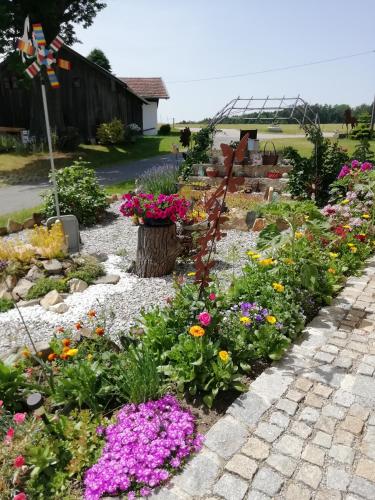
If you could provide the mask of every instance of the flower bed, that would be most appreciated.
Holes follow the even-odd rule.
[[[322,306],[329,303],[345,282],[346,277],[358,271],[373,251],[375,174],[370,167],[362,170],[355,167],[354,173],[343,176],[333,185],[331,203],[320,210],[311,202],[272,203],[265,212],[270,224],[259,234],[258,251],[248,251],[248,261],[240,277],[234,277],[230,287],[223,291],[214,280],[202,292],[194,281],[194,275],[176,281],[176,294],[164,307],[145,312],[128,332],[111,332],[109,318],[93,310],[69,331],[57,330],[49,353],[34,354],[31,349],[25,351],[25,360],[12,367],[0,366],[0,392],[5,406],[15,412],[26,412],[25,397],[36,389],[44,395],[48,424],[30,415],[25,420],[28,432],[10,437],[3,452],[3,481],[0,485],[0,496],[12,498],[23,493],[31,497],[52,498],[58,495],[68,498],[79,498],[84,486],[86,498],[93,499],[105,494],[127,493],[130,498],[148,494],[149,490],[168,479],[201,444],[194,419],[183,407],[184,399],[210,407],[228,392],[246,390],[248,378],[257,362],[278,359]],[[3,432],[5,439],[12,417],[8,415]],[[21,472],[14,483],[12,476],[17,463]],[[281,233],[279,220],[290,229]]]

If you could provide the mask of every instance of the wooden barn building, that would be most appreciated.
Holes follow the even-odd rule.
[[[118,118],[125,124],[136,123],[143,130],[143,115],[142,106],[148,102],[136,93],[123,81],[97,65],[67,46],[63,46],[60,50],[58,56],[69,61],[71,65],[70,71],[54,67],[61,87],[52,90],[47,80],[46,85],[51,126],[58,134],[62,134],[67,127],[77,127],[83,141],[90,142],[95,139],[97,127],[102,123]],[[45,130],[40,83],[39,78],[29,79],[24,73],[21,77],[12,68],[12,57],[0,63],[0,127],[17,127],[29,130],[31,135],[39,138],[45,136]]]

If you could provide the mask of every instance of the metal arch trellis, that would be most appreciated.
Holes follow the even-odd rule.
[[[297,97],[284,97],[274,98],[268,96],[264,98],[245,98],[237,97],[226,104],[209,122],[209,126],[214,127],[227,118],[240,117],[244,122],[248,121],[253,123],[259,121],[268,121],[275,122],[292,120],[298,123],[304,130],[306,126],[320,128],[320,123],[318,114],[311,108],[309,104],[298,95]],[[287,115],[280,116],[280,111],[290,111]],[[272,116],[264,116],[265,113],[272,113]]]
[[[276,123],[280,121],[288,121],[292,120],[298,123],[305,133],[311,135],[311,131],[317,132],[312,135],[316,140],[312,139],[315,150],[315,166],[316,180],[318,180],[318,137],[322,135],[320,125],[319,115],[311,107],[307,102],[298,95],[297,97],[290,97],[272,98],[268,96],[264,98],[245,98],[237,97],[229,102],[209,121],[208,125],[211,129],[213,134],[217,125],[226,118],[236,117],[241,117],[241,121],[254,123],[262,120]],[[313,188],[312,198],[315,198],[315,182]],[[282,116],[278,115],[282,111],[290,111]],[[272,116],[264,116],[264,113],[270,113]]]

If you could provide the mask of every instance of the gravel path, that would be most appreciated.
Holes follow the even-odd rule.
[[[91,286],[83,292],[70,295],[64,300],[69,306],[69,310],[64,315],[46,311],[40,306],[21,308],[22,314],[36,342],[48,340],[57,326],[70,327],[85,316],[88,310],[93,308],[113,311],[115,318],[111,327],[112,332],[123,330],[138,316],[142,308],[165,303],[165,299],[173,294],[173,276],[143,279],[126,272],[131,262],[135,257],[138,228],[128,219],[120,216],[107,223],[83,230],[81,234],[84,244],[83,253],[106,253],[109,259],[104,263],[107,273],[119,274],[121,278],[117,285],[99,285]],[[246,250],[254,245],[255,234],[232,230],[227,232],[227,237],[217,244],[218,272],[223,281],[234,273],[238,273],[246,259]],[[16,309],[0,315],[0,353],[16,346],[22,346],[26,343],[25,332]],[[175,271],[180,275],[193,270],[193,266],[180,263]],[[117,216],[119,203],[113,205],[110,210],[115,218]]]

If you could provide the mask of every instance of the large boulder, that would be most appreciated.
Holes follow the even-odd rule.
[[[44,268],[48,274],[59,274],[61,273],[63,268],[61,263],[56,259],[50,259],[52,260],[43,261],[42,263]]]
[[[69,281],[70,293],[82,292],[88,288],[88,284],[84,281],[80,279],[76,278],[74,278]]]
[[[57,290],[53,290],[48,293],[41,299],[40,304],[44,309],[49,310],[50,307],[63,302],[63,299]]]
[[[6,227],[0,227],[0,236],[4,236],[8,234],[7,229]]]
[[[32,217],[23,221],[23,228],[26,229],[33,229],[35,225],[35,222],[33,217]]]
[[[232,208],[228,214],[224,214],[230,219],[223,223],[222,228],[225,230],[233,229],[243,231],[250,231],[246,221],[247,211],[239,208]]]
[[[26,298],[28,292],[33,285],[33,282],[30,281],[24,278],[21,278],[17,283],[13,290],[12,291],[12,295],[15,300],[17,300],[21,298],[24,299]]]
[[[118,283],[120,279],[120,277],[119,275],[111,274],[107,274],[107,275],[97,278],[94,283],[97,284],[112,284],[114,285]]]
[[[5,280],[5,284],[6,284],[9,290],[13,290],[16,285],[17,285],[18,279],[15,275],[8,275]]]

